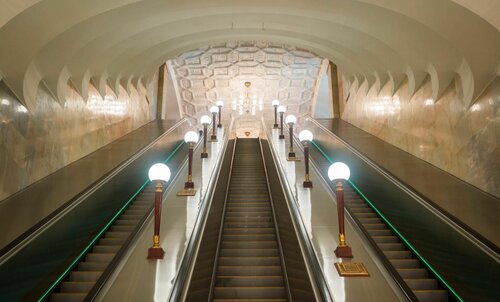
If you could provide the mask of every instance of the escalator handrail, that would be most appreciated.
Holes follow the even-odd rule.
[[[434,276],[441,285],[457,300],[463,302],[464,300],[458,294],[446,281],[418,251],[397,229],[377,208],[357,187],[350,179],[348,182],[360,195],[367,203],[381,218],[392,230],[396,235],[412,252],[425,266]],[[369,234],[361,228],[360,228],[368,238],[379,255],[379,257],[386,265],[386,267],[393,277],[398,285],[411,301],[418,301],[416,297],[403,279],[392,266],[375,243]],[[334,163],[316,142],[312,141],[312,145],[321,153],[330,164]],[[354,218],[347,206],[345,209],[349,212],[351,218]],[[323,175],[318,170],[318,175]],[[297,142],[298,138],[294,137],[294,138]],[[358,222],[357,219],[353,219]]]
[[[277,160],[279,157],[273,145],[270,149],[273,155],[273,161],[275,166],[279,173],[280,185],[282,189],[285,193],[285,197],[299,241],[300,245],[311,280],[312,285],[315,290],[315,296],[319,295],[323,301],[334,301],[327,281],[317,257],[312,243],[308,235],[304,225],[300,217],[300,211],[298,208],[298,203],[291,190],[290,184],[289,184],[282,166]],[[263,119],[262,123],[268,138],[273,137]],[[274,144],[269,143],[270,146]]]
[[[184,295],[189,286],[190,276],[194,267],[196,257],[199,249],[206,221],[208,216],[216,186],[221,172],[220,169],[226,154],[231,130],[235,120],[231,120],[230,124],[224,136],[224,140],[223,151],[218,158],[214,169],[212,173],[217,173],[212,175],[210,184],[207,187],[205,195],[200,207],[199,213],[194,226],[192,233],[185,251],[175,278],[167,301],[173,302],[180,301],[182,296]],[[232,157],[234,156],[234,151]]]
[[[150,181],[146,180],[141,186],[124,204],[117,212],[108,222],[93,238],[77,256],[71,263],[56,279],[40,297],[36,302],[41,302],[50,297],[50,295],[57,287],[68,275],[83,258],[101,237],[118,218],[121,214],[135,198],[138,194],[139,195],[146,186]],[[176,154],[179,149],[185,142],[181,140],[174,149],[169,155],[162,163],[168,163],[172,157]],[[126,242],[129,242],[133,234],[138,231],[136,228]],[[139,225],[142,226],[144,218]],[[105,272],[112,266],[109,265]],[[119,252],[123,250],[123,245],[122,247]],[[98,281],[103,277],[106,276],[101,276]],[[99,285],[97,281],[95,285]],[[115,255],[115,259],[117,258]]]
[[[281,263],[283,269],[283,273],[287,295],[288,301],[292,301],[292,297],[288,277],[286,266],[284,259],[283,249],[280,237],[279,229],[277,225],[278,221],[276,218],[276,212],[273,201],[271,188],[269,182],[269,177],[268,173],[267,168],[264,162],[265,160],[264,154],[261,141],[259,137],[259,146],[263,164],[266,180],[266,184],[268,191],[270,201],[272,210],[272,215],[273,217],[275,230],[278,243]]]

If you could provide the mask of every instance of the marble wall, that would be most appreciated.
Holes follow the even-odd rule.
[[[376,88],[368,89],[365,84],[358,89],[351,87],[344,96],[342,119],[410,153],[495,196],[500,197],[500,78],[497,77],[478,99],[471,105],[463,103],[462,90],[457,80],[453,82],[438,100],[433,100],[430,79],[426,79],[421,87],[413,96],[409,96],[407,81],[402,84],[393,96],[391,94],[392,85],[388,83],[378,92]]]
[[[129,93],[121,87],[116,95],[108,86],[104,98],[100,96],[96,88],[90,84],[88,101],[83,100],[79,93],[68,84],[67,95],[64,105],[59,104],[46,89],[42,83],[38,90],[36,108],[30,113],[15,97],[4,82],[0,81],[0,201],[36,181],[130,132],[150,121],[154,116],[155,104],[149,104],[151,100],[155,100],[154,93],[154,87],[144,87],[140,85],[137,89],[133,88]]]

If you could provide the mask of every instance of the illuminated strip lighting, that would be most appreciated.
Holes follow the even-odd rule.
[[[146,180],[144,183],[133,195],[122,207],[111,219],[86,247],[78,256],[68,267],[36,302],[40,302],[44,300],[54,289],[68,274],[82,258],[101,236],[114,222],[119,216],[127,207],[131,202],[144,188],[150,181]],[[162,162],[166,164],[175,154],[178,150],[185,142],[181,141],[176,147],[173,152]]]
[[[376,207],[354,184],[351,180],[347,180],[352,186],[363,198],[376,212],[380,216],[384,222],[390,226],[391,228],[397,235],[412,251],[426,266],[441,282],[460,302],[465,302],[458,294],[432,266],[431,264],[427,262],[424,258],[408,240],[397,230],[395,226],[390,223],[389,221]],[[311,142],[323,156],[328,160],[331,165],[333,162],[319,146],[313,141]]]

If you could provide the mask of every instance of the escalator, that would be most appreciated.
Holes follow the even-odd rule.
[[[443,302],[448,301],[448,292],[441,288],[436,278],[433,277],[429,271],[412,253],[401,241],[381,218],[358,193],[348,184],[344,189],[345,205],[353,216],[354,219],[358,221],[360,226],[367,232],[397,272],[408,286],[419,301],[426,302]]]
[[[243,139],[238,141],[236,147],[231,178],[227,200],[222,232],[222,237],[215,276],[214,301],[230,299],[273,299],[273,301],[286,301],[286,292],[282,264],[278,241],[262,158],[258,139]]]
[[[61,283],[58,290],[52,293],[50,299],[51,302],[76,302],[84,301],[88,294],[105,270],[109,267],[110,263],[122,247],[127,239],[131,236],[132,232],[138,228],[146,215],[153,207],[155,188],[154,183],[149,183],[126,208],[119,217],[109,228],[92,248],[91,252],[87,253],[85,257],[69,274],[66,280]]]
[[[179,286],[186,291],[184,296],[171,296],[170,301],[315,301],[322,300],[316,297],[313,288],[316,284],[315,277],[308,274],[306,263],[307,256],[302,252],[290,214],[285,196],[276,171],[268,143],[259,139],[237,139],[233,148],[233,153],[227,152],[215,190],[214,195],[190,278]]]

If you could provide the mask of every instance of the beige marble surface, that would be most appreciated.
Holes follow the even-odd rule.
[[[150,95],[152,91],[140,86],[137,90],[133,88],[129,95],[121,86],[116,96],[108,86],[105,97],[101,97],[97,90],[90,84],[88,101],[83,100],[79,93],[68,85],[65,103],[61,105],[47,91],[41,84],[37,96],[37,106],[32,112],[28,112],[15,97],[4,83],[0,81],[0,201],[38,180],[132,131],[152,120],[154,114],[150,108],[154,108],[147,100],[146,95]]]
[[[461,86],[454,81],[439,100],[433,100],[430,79],[426,78],[423,84],[413,96],[409,96],[407,82],[403,82],[395,94],[391,95],[391,84],[384,85],[378,94],[375,88],[365,90],[363,86],[358,90],[350,88],[348,102],[344,103],[344,110],[341,117],[346,121],[406,151],[495,196],[500,197],[500,130],[500,78],[497,77],[476,101],[469,107],[463,100]]]

